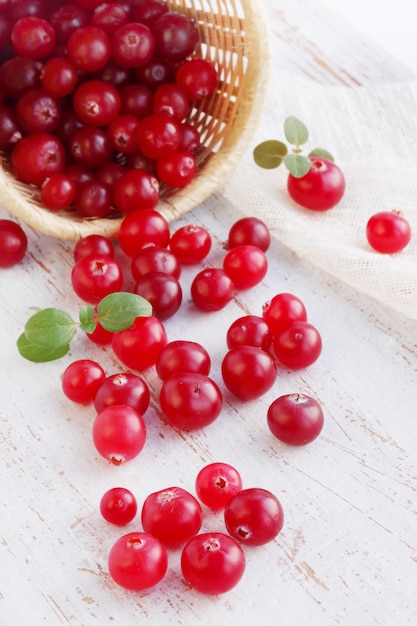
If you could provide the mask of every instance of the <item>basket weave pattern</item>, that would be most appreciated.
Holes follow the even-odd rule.
[[[219,87],[212,96],[190,111],[189,120],[201,134],[201,146],[197,156],[198,173],[193,181],[182,190],[161,189],[161,199],[157,208],[169,221],[185,214],[203,201],[217,189],[235,167],[253,135],[259,122],[267,89],[269,62],[268,27],[263,13],[256,0],[167,0],[169,9],[187,14],[195,20],[200,34],[200,42],[196,55],[213,61],[219,73]],[[79,218],[74,211],[50,212],[39,203],[39,190],[18,181],[11,175],[9,162],[3,155],[0,170],[0,203],[8,212],[35,229],[48,235],[67,240],[76,240],[93,233],[116,238],[122,218],[88,219]]]

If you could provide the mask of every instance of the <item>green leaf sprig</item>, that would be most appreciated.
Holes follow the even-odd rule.
[[[93,333],[98,323],[109,332],[116,332],[126,329],[132,325],[136,317],[149,317],[152,313],[152,308],[149,302],[141,296],[126,292],[117,292],[106,296],[98,303],[96,312],[92,306],[83,306],[79,312],[79,321],[75,321],[69,313],[60,309],[50,308],[39,310],[29,318],[24,327],[24,331],[17,340],[17,348],[22,357],[34,362],[45,362],[59,359],[67,353],[71,342],[78,328],[87,333]]]
[[[309,136],[309,132],[305,124],[294,116],[289,116],[284,122],[284,134],[287,142],[292,146],[290,150],[285,142],[277,140],[267,140],[257,145],[253,152],[254,159],[257,165],[265,169],[274,169],[278,167],[283,163],[291,174],[296,178],[300,178],[306,175],[311,167],[311,162],[309,157],[316,156],[335,161],[330,152],[321,148],[316,148],[310,151],[307,156],[302,154],[302,146],[308,142]]]

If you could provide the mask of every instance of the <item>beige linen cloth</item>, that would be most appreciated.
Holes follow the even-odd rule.
[[[417,81],[368,87],[352,88],[322,85],[301,77],[277,72],[271,83],[265,111],[255,138],[223,190],[224,195],[245,213],[263,218],[276,237],[299,255],[340,279],[412,318],[417,320]],[[284,165],[274,170],[263,170],[254,163],[252,153],[254,146],[265,139],[284,139],[283,120],[290,115],[296,116],[308,126],[310,137],[303,154],[318,146],[331,151],[346,178],[346,192],[340,204],[326,212],[312,212],[297,206],[290,198],[286,190],[287,171]],[[411,223],[412,239],[406,249],[394,255],[386,255],[373,251],[367,242],[365,232],[367,220],[376,212],[398,210]]]

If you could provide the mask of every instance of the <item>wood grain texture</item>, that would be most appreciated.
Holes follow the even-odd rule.
[[[413,624],[417,616],[417,483],[415,410],[417,398],[417,324],[340,283],[300,259],[276,240],[268,251],[269,271],[263,283],[253,290],[238,293],[234,303],[219,313],[204,315],[192,308],[188,289],[198,268],[184,268],[181,277],[185,297],[180,314],[165,323],[170,340],[186,338],[204,343],[212,358],[212,376],[221,386],[220,365],[226,349],[225,336],[229,324],[244,313],[260,314],[262,304],[277,292],[294,292],[305,302],[310,319],[322,332],[324,349],[319,361],[305,371],[281,371],[273,389],[258,400],[242,404],[224,390],[224,408],[218,420],[202,432],[183,434],[163,425],[158,407],[159,382],[153,370],[143,373],[151,391],[151,405],[145,416],[149,439],[140,457],[120,467],[109,466],[94,450],[91,438],[94,409],[72,405],[62,394],[59,378],[67,364],[78,358],[98,359],[109,375],[123,369],[110,351],[93,345],[78,333],[66,358],[39,366],[21,359],[14,344],[34,306],[57,306],[76,315],[80,303],[69,288],[73,246],[27,229],[30,249],[23,263],[0,274],[1,355],[0,466],[1,513],[0,520],[0,623],[7,625],[90,626],[148,624],[191,626],[248,626],[257,621],[265,626],[307,624],[311,626]],[[108,525],[99,515],[98,502],[106,489],[120,484],[133,490],[140,503],[149,492],[176,484],[193,491],[195,475],[202,466],[214,460],[233,463],[242,474],[244,486],[262,486],[277,494],[285,510],[285,526],[275,542],[247,551],[247,569],[243,580],[233,591],[222,596],[204,597],[187,587],[181,577],[178,551],[171,551],[168,575],[157,588],[137,595],[114,586],[107,572],[107,551],[122,533],[140,527],[138,519],[123,530]],[[320,2],[268,0],[275,56],[284,67],[303,72],[324,83],[361,84],[407,78],[408,73],[372,47],[342,21],[321,10]],[[308,393],[322,402],[326,421],[322,436],[311,445],[301,449],[284,446],[274,439],[266,427],[266,409],[276,396],[296,391]],[[203,265],[221,265],[228,229],[242,214],[218,192],[190,213],[174,223],[175,227],[192,222],[205,225],[213,236],[213,249]],[[224,528],[221,515],[206,511],[204,530]]]

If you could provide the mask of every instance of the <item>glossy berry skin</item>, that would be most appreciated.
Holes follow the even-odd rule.
[[[323,211],[331,209],[339,203],[344,194],[346,185],[344,175],[338,166],[330,160],[319,157],[309,157],[312,164],[310,169],[306,175],[300,178],[295,177],[290,173],[287,180],[287,186],[288,192],[292,199],[298,204],[307,209],[317,211]]]
[[[269,229],[263,221],[255,217],[245,217],[236,221],[232,226],[229,231],[227,244],[230,249],[240,245],[248,244],[257,246],[264,252],[268,251],[271,241],[271,235]]]
[[[267,259],[265,254],[259,247],[248,244],[242,244],[231,249],[226,255],[223,262],[223,268],[232,281],[235,287],[240,290],[248,289],[253,287],[261,282],[267,273],[268,265]]]
[[[230,501],[242,488],[242,479],[239,472],[232,466],[226,463],[218,462],[214,462],[203,467],[198,473],[195,482],[196,493],[200,500],[207,506],[213,510],[223,510]]]
[[[127,23],[129,18],[128,7],[118,3],[109,2],[105,4],[99,4],[92,13],[90,21],[92,25],[100,27],[110,36],[112,36],[117,28],[122,25]]]
[[[113,243],[110,239],[102,235],[96,234],[91,234],[82,238],[75,243],[73,253],[74,261],[77,262],[83,258],[92,254],[104,255],[114,257],[115,252]]]
[[[172,12],[166,12],[153,22],[152,29],[155,39],[155,50],[158,56],[174,61],[181,61],[193,53],[197,46],[199,38],[198,30],[194,21],[190,18],[180,13]]]
[[[160,181],[173,188],[183,188],[191,182],[195,176],[197,169],[196,160],[193,154],[186,152],[176,152],[176,153],[161,157],[157,163],[157,173]]]
[[[267,424],[272,434],[281,441],[287,444],[295,446],[301,446],[309,444],[319,436],[322,430],[324,422],[323,412],[320,404],[313,398],[304,394],[296,393],[281,396],[275,399],[268,408],[267,417]]]
[[[224,383],[229,391],[241,400],[246,401],[255,399],[265,394],[273,385],[277,376],[277,370],[275,362],[271,355],[267,352],[257,347],[248,345],[239,345],[230,349],[224,357],[221,366],[222,375]]]
[[[72,204],[76,195],[76,185],[71,177],[63,173],[56,173],[44,181],[40,192],[43,205],[51,211],[59,211],[69,208]]]
[[[212,95],[218,83],[218,75],[215,67],[209,60],[205,59],[195,58],[182,63],[176,73],[175,79],[177,84],[184,90],[190,100],[197,102],[203,98]]]
[[[159,401],[164,421],[174,427],[186,431],[191,431],[206,427],[217,419],[221,412],[223,401],[221,392],[217,384],[208,376],[200,373],[189,372],[185,373],[173,374],[163,382],[160,391]]]
[[[0,150],[10,150],[15,144],[18,141],[22,138],[22,131],[18,123],[16,112],[12,107],[0,104]]]
[[[178,151],[184,151],[196,155],[201,145],[201,137],[200,133],[196,127],[190,122],[185,121],[180,124],[181,136],[181,143]]]
[[[151,26],[154,21],[163,14],[168,11],[168,7],[164,0],[141,0],[143,1],[134,3],[133,10],[133,16],[132,16],[134,20],[146,25]]]
[[[151,173],[143,169],[131,169],[121,176],[115,183],[113,192],[115,205],[123,215],[128,215],[139,210],[151,210],[155,208],[159,202],[160,192],[159,180]]]
[[[193,372],[208,375],[211,367],[211,360],[209,354],[205,348],[199,343],[187,340],[176,340],[168,343],[161,352],[156,363],[156,370],[159,377],[163,381],[168,379],[171,375],[176,374],[189,373]]]
[[[96,72],[102,69],[106,65],[110,58],[111,54],[111,46],[109,37],[101,28],[91,25],[86,25],[75,29],[69,36],[66,47],[67,58],[74,64],[77,69],[83,72]]]
[[[34,133],[23,137],[14,147],[11,156],[12,171],[16,178],[26,183],[41,186],[46,179],[54,174],[62,171],[65,165],[65,150],[63,145],[59,139],[50,133]]]
[[[173,69],[169,60],[155,55],[144,65],[135,69],[135,78],[140,84],[149,88],[154,92],[158,89],[158,87],[173,80]],[[153,109],[150,113],[154,113]]]
[[[164,83],[158,86],[154,94],[153,111],[155,113],[160,113],[169,115],[175,118],[178,122],[182,122],[186,117],[189,111],[190,105],[189,99],[183,90],[174,83]]]
[[[113,351],[118,358],[127,368],[140,371],[145,370],[155,365],[160,353],[167,343],[167,334],[162,322],[153,315],[148,317],[137,317],[131,327],[123,331],[113,333],[112,344]]]
[[[146,429],[145,424],[141,415],[137,410],[130,406],[126,405],[110,405],[99,412],[96,417],[93,424],[92,434],[93,442],[98,452],[102,456],[114,465],[120,465],[138,456],[145,444],[146,438]]]
[[[140,249],[132,259],[131,266],[131,272],[134,279],[138,280],[150,272],[162,272],[167,275],[179,279],[181,274],[181,266],[176,256],[171,251],[164,247],[152,244]]]
[[[262,316],[269,327],[273,336],[278,334],[293,322],[298,321],[307,321],[307,313],[306,308],[302,300],[293,294],[284,292],[275,295],[268,301],[263,304],[262,311]]]
[[[273,340],[273,347],[276,358],[285,366],[291,369],[301,369],[312,365],[320,356],[322,349],[322,341],[321,336],[317,328],[308,322],[300,321],[295,321],[278,333]]]
[[[176,229],[171,236],[169,244],[170,248],[181,265],[191,265],[199,263],[207,256],[211,249],[212,243],[211,236],[207,229],[201,226],[192,224],[189,224]]]
[[[112,191],[110,186],[97,180],[92,180],[81,183],[78,185],[74,201],[74,207],[80,216],[84,218],[105,218],[111,215],[113,211],[112,198]]]
[[[160,540],[166,548],[174,549],[179,547],[198,533],[201,527],[203,519],[202,507],[193,495],[181,487],[174,486],[149,494],[144,500],[141,512],[141,520],[143,529]]]
[[[178,279],[163,272],[149,272],[136,281],[133,292],[145,298],[151,304],[153,313],[159,320],[167,320],[176,314],[180,307],[182,302],[182,288]]]
[[[94,397],[94,405],[97,412],[99,412],[108,406],[115,404],[125,404],[133,407],[143,416],[149,406],[150,400],[150,392],[147,383],[139,376],[130,372],[123,372],[108,376],[103,380],[98,388]]]
[[[41,68],[39,62],[35,59],[31,59],[24,56],[14,56],[5,61],[0,67],[0,85],[4,96],[12,99],[16,99],[27,90],[34,87],[38,87],[40,83]]]
[[[36,16],[27,16],[21,18],[14,23],[11,33],[11,42],[15,52],[17,55],[24,56],[34,59],[40,59],[48,56],[53,50],[55,46],[56,40],[55,32],[52,26],[47,21],[40,17]]]
[[[134,116],[139,119],[142,119],[153,113],[153,104],[154,94],[151,88],[143,84],[135,83],[129,83],[120,90],[121,104],[121,114],[125,114]]]
[[[158,584],[164,577],[168,567],[168,557],[166,549],[158,539],[147,533],[136,531],[122,536],[115,543],[110,550],[108,558],[108,567],[110,576],[117,584],[126,589],[134,591],[142,591]]]
[[[209,595],[216,595],[228,592],[236,586],[243,577],[246,566],[246,560],[244,552],[240,545],[230,536],[225,533],[217,532],[200,533],[193,538],[184,546],[181,556],[181,571],[187,583],[193,588],[201,593]]]
[[[17,119],[21,129],[27,133],[53,133],[57,128],[60,122],[61,116],[61,106],[57,98],[48,94],[43,88],[34,88],[21,95],[16,104],[16,109]]]
[[[129,22],[118,27],[112,35],[111,40],[112,52],[112,56],[118,65],[129,68],[137,68],[147,63],[152,57],[155,47],[155,40],[152,32],[146,25],[136,22]]]
[[[121,103],[120,97],[117,89],[111,84],[103,80],[92,79],[82,82],[76,89],[72,97],[72,103],[75,111],[78,117],[84,124],[88,124],[100,126],[106,126],[110,124],[120,111]]]
[[[96,178],[98,182],[101,182],[106,184],[112,189],[117,180],[123,176],[129,169],[125,166],[120,164],[114,161],[110,161],[97,170],[93,172],[93,178]]]
[[[21,262],[26,254],[28,243],[26,234],[20,225],[12,220],[4,219],[0,219],[0,268],[9,268]]]
[[[115,150],[124,154],[132,154],[136,152],[138,148],[136,140],[136,132],[139,121],[135,116],[126,114],[120,115],[113,118],[108,128],[108,133]]]
[[[263,318],[255,315],[247,315],[236,319],[229,327],[227,331],[226,338],[227,345],[229,349],[239,345],[250,345],[260,348],[265,351],[269,351],[272,341],[272,333],[270,328]]]
[[[117,526],[124,526],[134,519],[137,512],[137,502],[133,493],[128,489],[121,487],[114,487],[104,493],[100,501],[100,512],[103,518],[108,522]]]
[[[48,18],[55,31],[58,43],[62,44],[66,43],[70,35],[81,26],[86,26],[89,22],[89,14],[87,10],[82,7],[79,3],[64,3],[64,5],[58,7],[50,13],[49,18]]]
[[[70,95],[78,82],[78,75],[75,67],[69,60],[62,57],[51,57],[43,66],[41,74],[41,84],[44,90],[49,94],[57,98],[63,98]]]
[[[140,151],[147,157],[157,160],[176,153],[181,143],[181,132],[179,124],[174,118],[166,114],[156,113],[142,119],[138,125],[136,136]]]
[[[123,274],[120,264],[112,257],[105,255],[92,254],[82,258],[74,264],[71,274],[71,280],[74,291],[82,300],[91,304],[96,304],[107,295],[120,291],[123,285]]]
[[[119,231],[118,240],[122,250],[128,257],[134,257],[145,247],[151,245],[156,245],[163,248],[167,246],[169,241],[170,236],[169,225],[166,219],[157,211],[153,209],[140,209],[134,211],[125,217],[122,223]]]
[[[392,254],[397,253],[404,249],[409,243],[411,239],[411,228],[409,222],[399,213],[395,211],[383,211],[373,215],[368,221],[366,227],[366,235],[369,245],[378,252],[385,254]]]
[[[256,546],[263,545],[273,540],[283,528],[284,516],[282,505],[276,496],[266,489],[254,487],[242,490],[234,496],[224,510],[224,519],[227,530],[232,537],[242,544],[250,546]]]
[[[67,398],[74,402],[82,404],[90,404],[94,400],[97,390],[105,378],[105,373],[102,367],[96,362],[90,359],[81,359],[71,363],[65,370],[62,376],[61,382],[63,391]]]
[[[222,268],[208,268],[198,272],[191,284],[191,297],[194,304],[197,308],[203,311],[210,312],[221,310],[232,300],[235,292],[235,288],[231,279]]]
[[[94,125],[85,125],[76,128],[69,138],[68,143],[68,150],[73,161],[78,165],[89,170],[96,170],[106,165],[113,156],[113,148],[109,137],[105,130]]]

